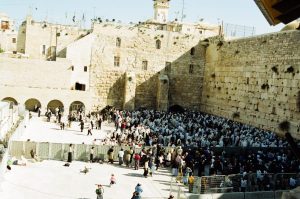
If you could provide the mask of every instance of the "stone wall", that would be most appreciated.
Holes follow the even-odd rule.
[[[72,72],[70,68],[70,62],[65,59],[59,59],[55,62],[41,60],[27,59],[17,59],[0,57],[0,100],[7,98],[12,98],[20,104],[24,104],[30,100],[35,99],[41,104],[43,114],[49,102],[53,100],[60,100],[62,103],[67,113],[72,102],[77,101],[83,102],[87,110],[91,110],[91,99],[89,91],[83,91],[71,90],[72,86],[70,80],[71,80]]]
[[[203,92],[201,102],[201,110],[205,112],[233,119],[241,122],[246,123],[262,128],[272,130],[279,133],[283,133],[278,128],[279,123],[286,120],[290,122],[291,126],[291,131],[294,137],[300,138],[299,128],[300,114],[299,106],[296,105],[299,103],[300,79],[300,31],[287,31],[263,35],[255,37],[233,40],[224,41],[220,38],[211,39],[207,49],[203,88]]]
[[[72,72],[70,68],[71,64],[70,62],[64,59],[60,59],[55,62],[51,62],[42,60],[26,59],[19,59],[0,57],[0,85],[17,86],[24,87],[39,88],[43,88],[64,89],[71,90],[71,76]]]
[[[170,104],[178,104],[190,108],[199,107],[199,103],[201,95],[202,80],[205,56],[205,48],[197,44],[202,37],[200,34],[190,34],[160,30],[155,30],[147,25],[125,26],[115,23],[104,23],[102,24],[95,24],[94,28],[95,40],[92,51],[91,71],[90,82],[91,82],[90,89],[93,94],[95,106],[102,108],[107,105],[112,105],[118,107],[122,107],[122,103],[124,99],[125,76],[125,72],[130,72],[135,74],[136,80],[136,85],[135,96],[133,100],[135,108],[156,108],[156,103],[158,88],[159,74],[166,74],[170,79],[170,89],[169,96]],[[114,66],[114,57],[120,57],[120,66]],[[116,46],[117,37],[121,42],[120,47]],[[158,50],[156,44],[157,40],[161,42]],[[189,69],[192,63],[194,70],[190,73]],[[166,70],[166,62],[172,63]],[[130,101],[127,96],[134,96],[127,93],[126,102]],[[191,56],[191,48],[195,47],[194,51]],[[143,62],[146,63],[147,67],[143,66]]]
[[[37,59],[49,59],[51,56],[51,54],[55,54],[59,57],[66,57],[66,47],[71,43],[87,34],[88,31],[82,30],[77,27],[65,25],[53,24],[46,22],[35,22],[29,15],[26,20],[21,24],[20,29],[21,32],[18,35],[18,39],[20,42],[18,45],[18,51],[27,54],[30,58]],[[45,50],[43,50],[43,46],[45,46]],[[51,49],[52,46],[56,49]]]

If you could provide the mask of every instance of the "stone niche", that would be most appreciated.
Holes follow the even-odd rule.
[[[166,111],[168,110],[168,106],[169,98],[168,100],[169,92],[169,79],[167,75],[161,75],[159,76],[158,77],[157,95],[156,109],[160,111]]]
[[[126,72],[125,75],[125,81],[124,96],[123,109],[126,110],[134,110],[135,108],[135,104],[136,86],[136,74],[133,72]]]

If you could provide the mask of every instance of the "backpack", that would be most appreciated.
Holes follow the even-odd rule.
[[[102,195],[102,190],[100,189],[96,189],[96,194],[98,195]]]

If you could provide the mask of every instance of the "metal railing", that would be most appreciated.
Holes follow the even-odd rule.
[[[234,174],[226,176],[224,175],[205,176],[199,177],[195,177],[195,181],[192,192],[196,194],[215,193],[241,192],[242,192],[241,185],[241,181],[243,178],[247,180],[247,184],[245,188],[245,192],[269,191],[288,190],[294,188],[289,185],[289,179],[292,177],[297,180],[297,173],[275,173],[277,174],[269,173],[263,173],[259,176],[255,173],[246,174],[246,175],[238,174]]]
[[[187,191],[185,186],[184,188],[184,184],[183,186],[181,179],[183,178],[176,176],[178,177],[173,177],[171,178],[170,187],[170,195],[173,195],[174,197],[174,199],[185,199],[189,197],[186,195]]]

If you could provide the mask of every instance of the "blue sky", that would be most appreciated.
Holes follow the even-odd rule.
[[[85,21],[85,27],[88,28],[90,19],[94,17],[94,15],[103,19],[113,19],[120,20],[124,23],[144,21],[153,17],[153,0],[50,0],[0,0],[0,12],[5,12],[19,24],[23,20],[30,9],[35,20],[40,21],[46,20],[54,23],[73,24],[72,19],[75,13],[76,20],[82,19],[84,14]],[[256,29],[256,34],[261,34],[269,32],[273,32],[281,29],[283,25],[278,25],[274,27],[269,25],[256,5],[253,0],[175,0],[171,0],[170,4],[171,6],[169,15],[169,19],[181,18],[181,14],[184,1],[184,13],[186,16],[184,19],[185,22],[195,22],[202,18],[207,22],[214,23],[216,24],[221,22],[246,26],[255,27]]]

